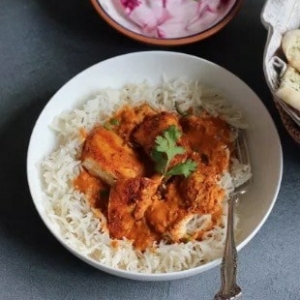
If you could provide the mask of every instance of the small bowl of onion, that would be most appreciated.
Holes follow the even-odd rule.
[[[242,6],[243,0],[157,0],[153,1],[137,0],[90,0],[98,13],[109,25],[122,34],[130,38],[143,43],[161,46],[177,46],[194,43],[205,39],[220,31],[224,27],[234,18]]]

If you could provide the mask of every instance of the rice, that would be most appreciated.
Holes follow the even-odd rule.
[[[55,118],[51,126],[57,136],[57,148],[43,160],[40,166],[42,175],[44,194],[44,206],[48,217],[55,227],[57,232],[71,248],[90,258],[107,266],[134,272],[151,273],[160,273],[180,271],[204,264],[221,256],[224,248],[227,204],[224,200],[224,210],[221,225],[215,227],[206,233],[203,240],[169,245],[161,242],[154,248],[148,249],[143,253],[135,250],[131,241],[124,239],[114,244],[107,231],[102,229],[106,227],[105,219],[100,220],[94,215],[83,194],[74,189],[72,181],[81,172],[81,163],[79,159],[82,145],[84,141],[79,132],[82,127],[89,131],[97,124],[102,123],[125,104],[135,106],[147,102],[154,108],[174,111],[175,101],[181,103],[182,110],[191,106],[196,114],[204,109],[214,116],[219,116],[236,128],[245,128],[246,124],[242,122],[241,114],[228,104],[222,95],[213,89],[205,87],[194,81],[188,82],[182,79],[170,81],[164,80],[160,86],[151,86],[145,82],[140,84],[129,84],[119,89],[106,88],[100,90],[91,98],[78,108],[68,112],[64,112]],[[231,173],[227,172],[220,180],[220,184],[229,194],[237,184],[243,183],[250,175],[249,166],[242,165],[234,159]],[[198,218],[189,223],[189,232],[210,220],[210,215],[204,215],[203,218]]]

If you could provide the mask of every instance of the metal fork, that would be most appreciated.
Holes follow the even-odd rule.
[[[246,193],[250,180],[247,181],[235,189],[230,195],[228,202],[227,230],[226,235],[225,247],[221,265],[221,281],[222,283],[219,292],[215,295],[214,300],[227,300],[240,299],[242,295],[242,291],[240,287],[236,284],[237,264],[237,252],[235,244],[234,235],[234,215],[235,207],[237,203],[240,196]],[[243,164],[250,165],[250,161],[249,154],[245,137],[243,132],[239,129],[238,136],[236,146],[238,160]]]

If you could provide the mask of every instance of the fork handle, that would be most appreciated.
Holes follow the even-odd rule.
[[[238,198],[237,195],[232,195],[228,202],[227,233],[225,245],[224,253],[221,266],[221,279],[222,283],[220,291],[215,296],[214,300],[219,300],[240,299],[242,294],[240,287],[236,284],[237,264],[237,252],[235,244],[234,235],[234,212],[236,203]]]

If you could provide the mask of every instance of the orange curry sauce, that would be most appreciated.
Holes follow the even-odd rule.
[[[83,168],[82,172],[74,181],[74,187],[85,195],[96,217],[101,219],[105,218],[111,238],[118,239],[126,238],[133,241],[134,248],[142,251],[159,241],[164,240],[169,243],[184,242],[191,240],[199,240],[203,239],[203,234],[221,222],[222,208],[225,192],[217,183],[224,171],[228,170],[232,148],[231,128],[227,123],[219,118],[213,117],[204,112],[201,116],[187,116],[183,117],[177,114],[178,124],[183,132],[182,137],[188,145],[187,149],[188,157],[197,163],[197,169],[187,178],[180,176],[174,176],[162,184],[162,177],[153,171],[153,164],[141,147],[137,147],[131,140],[131,136],[137,126],[147,116],[159,113],[152,110],[148,105],[144,104],[137,108],[126,106],[115,114],[110,120],[118,119],[118,122],[109,128],[122,137],[125,143],[131,146],[144,160],[146,178],[155,179],[154,190],[148,198],[137,218],[135,211],[139,200],[120,201],[119,205],[114,202],[116,214],[112,211],[108,212],[110,205],[112,194],[116,194],[113,188]],[[210,215],[211,219],[200,231],[191,234],[187,232],[186,225],[193,215]],[[123,187],[134,185],[134,179],[130,179]],[[140,193],[135,190],[127,193],[136,197]],[[81,131],[81,136],[85,135],[85,131]],[[117,226],[119,231],[115,230]]]

